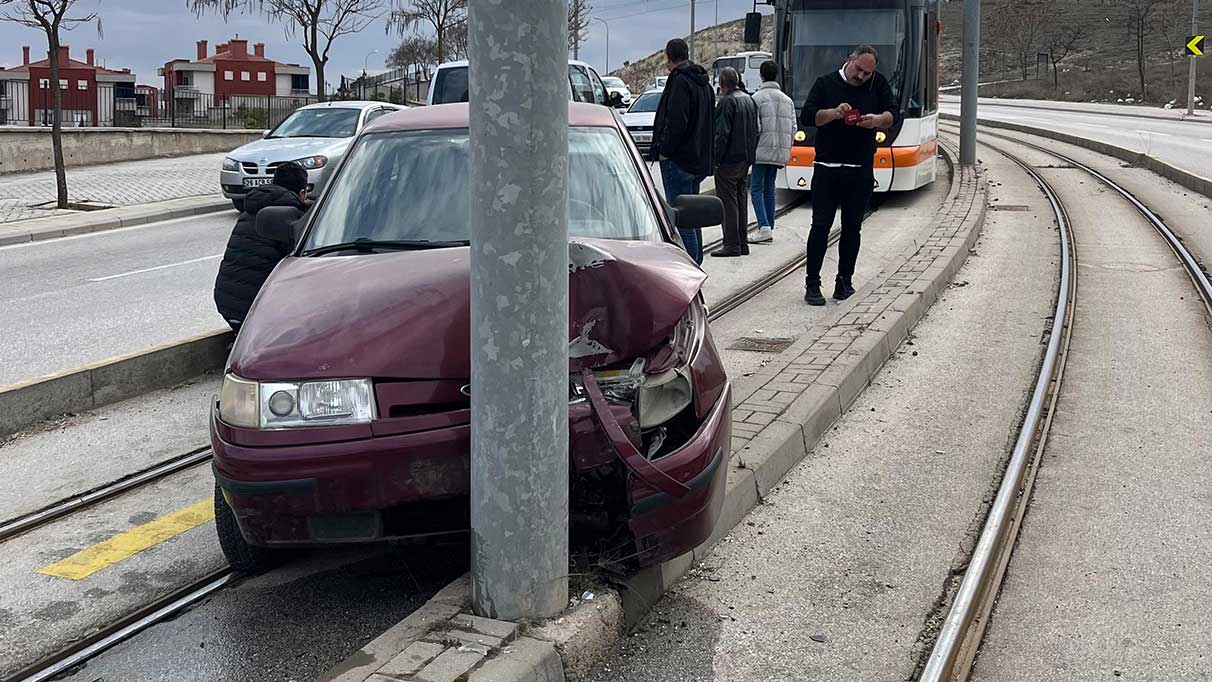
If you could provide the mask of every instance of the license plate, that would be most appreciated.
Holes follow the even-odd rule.
[[[652,133],[635,133],[633,136],[636,142],[652,142]]]
[[[248,189],[260,186],[272,184],[274,178],[244,178],[242,181],[244,189]]]

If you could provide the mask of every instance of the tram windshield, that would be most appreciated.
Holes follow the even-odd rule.
[[[878,51],[878,70],[889,79],[895,98],[899,101],[904,73],[902,62],[907,29],[905,15],[901,9],[846,9],[832,8],[797,10],[792,12],[792,34],[790,43],[790,66],[794,74],[793,91],[789,93],[797,108],[802,105],[817,77],[842,67],[851,51],[859,45],[868,44]]]

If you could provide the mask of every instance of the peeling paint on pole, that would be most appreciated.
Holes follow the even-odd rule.
[[[569,259],[567,228],[567,14],[564,0],[470,0],[469,9],[471,164],[471,272],[472,360],[471,495],[473,600],[478,614],[510,620],[555,616],[568,602],[568,281]]]

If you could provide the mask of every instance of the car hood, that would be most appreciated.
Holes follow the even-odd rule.
[[[267,281],[241,329],[229,360],[229,370],[244,378],[257,380],[365,377],[380,379],[465,379],[470,376],[470,309],[469,248],[461,248],[336,257],[294,257],[282,262]],[[679,248],[669,244],[585,239],[569,245],[570,371],[606,365],[645,354],[669,337],[707,277]]]
[[[621,115],[625,125],[629,127],[642,126],[646,126],[650,127],[654,125],[655,119],[655,112],[639,112],[635,113],[628,113]]]
[[[316,155],[334,156],[343,153],[355,138],[313,138],[300,137],[296,138],[261,139],[242,146],[227,155],[239,161],[259,162],[263,157],[269,163],[289,161]]]

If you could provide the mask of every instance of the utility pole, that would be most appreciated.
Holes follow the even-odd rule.
[[[608,74],[610,61],[609,56],[610,42],[609,25],[607,21],[599,17],[591,17],[591,19],[602,23],[606,30],[605,57],[605,69],[602,74]]]
[[[696,23],[695,18],[696,0],[691,0],[690,20],[689,49],[689,58],[691,62],[695,61],[695,31]]]
[[[569,384],[567,179],[568,119],[567,64],[568,28],[566,0],[469,0],[470,115],[471,485],[471,566],[473,606],[479,615],[507,620],[538,619],[557,615],[568,603]]]
[[[977,105],[979,72],[980,20],[980,0],[964,0],[962,74],[961,97],[961,116],[960,163],[964,166],[973,166],[976,162]]]
[[[1194,115],[1194,101],[1196,89],[1197,57],[1192,54],[1189,58],[1189,70],[1188,103],[1187,114],[1190,116]],[[1198,35],[1199,28],[1198,24],[1199,16],[1199,0],[1193,0],[1193,7],[1192,30],[1191,35]]]

